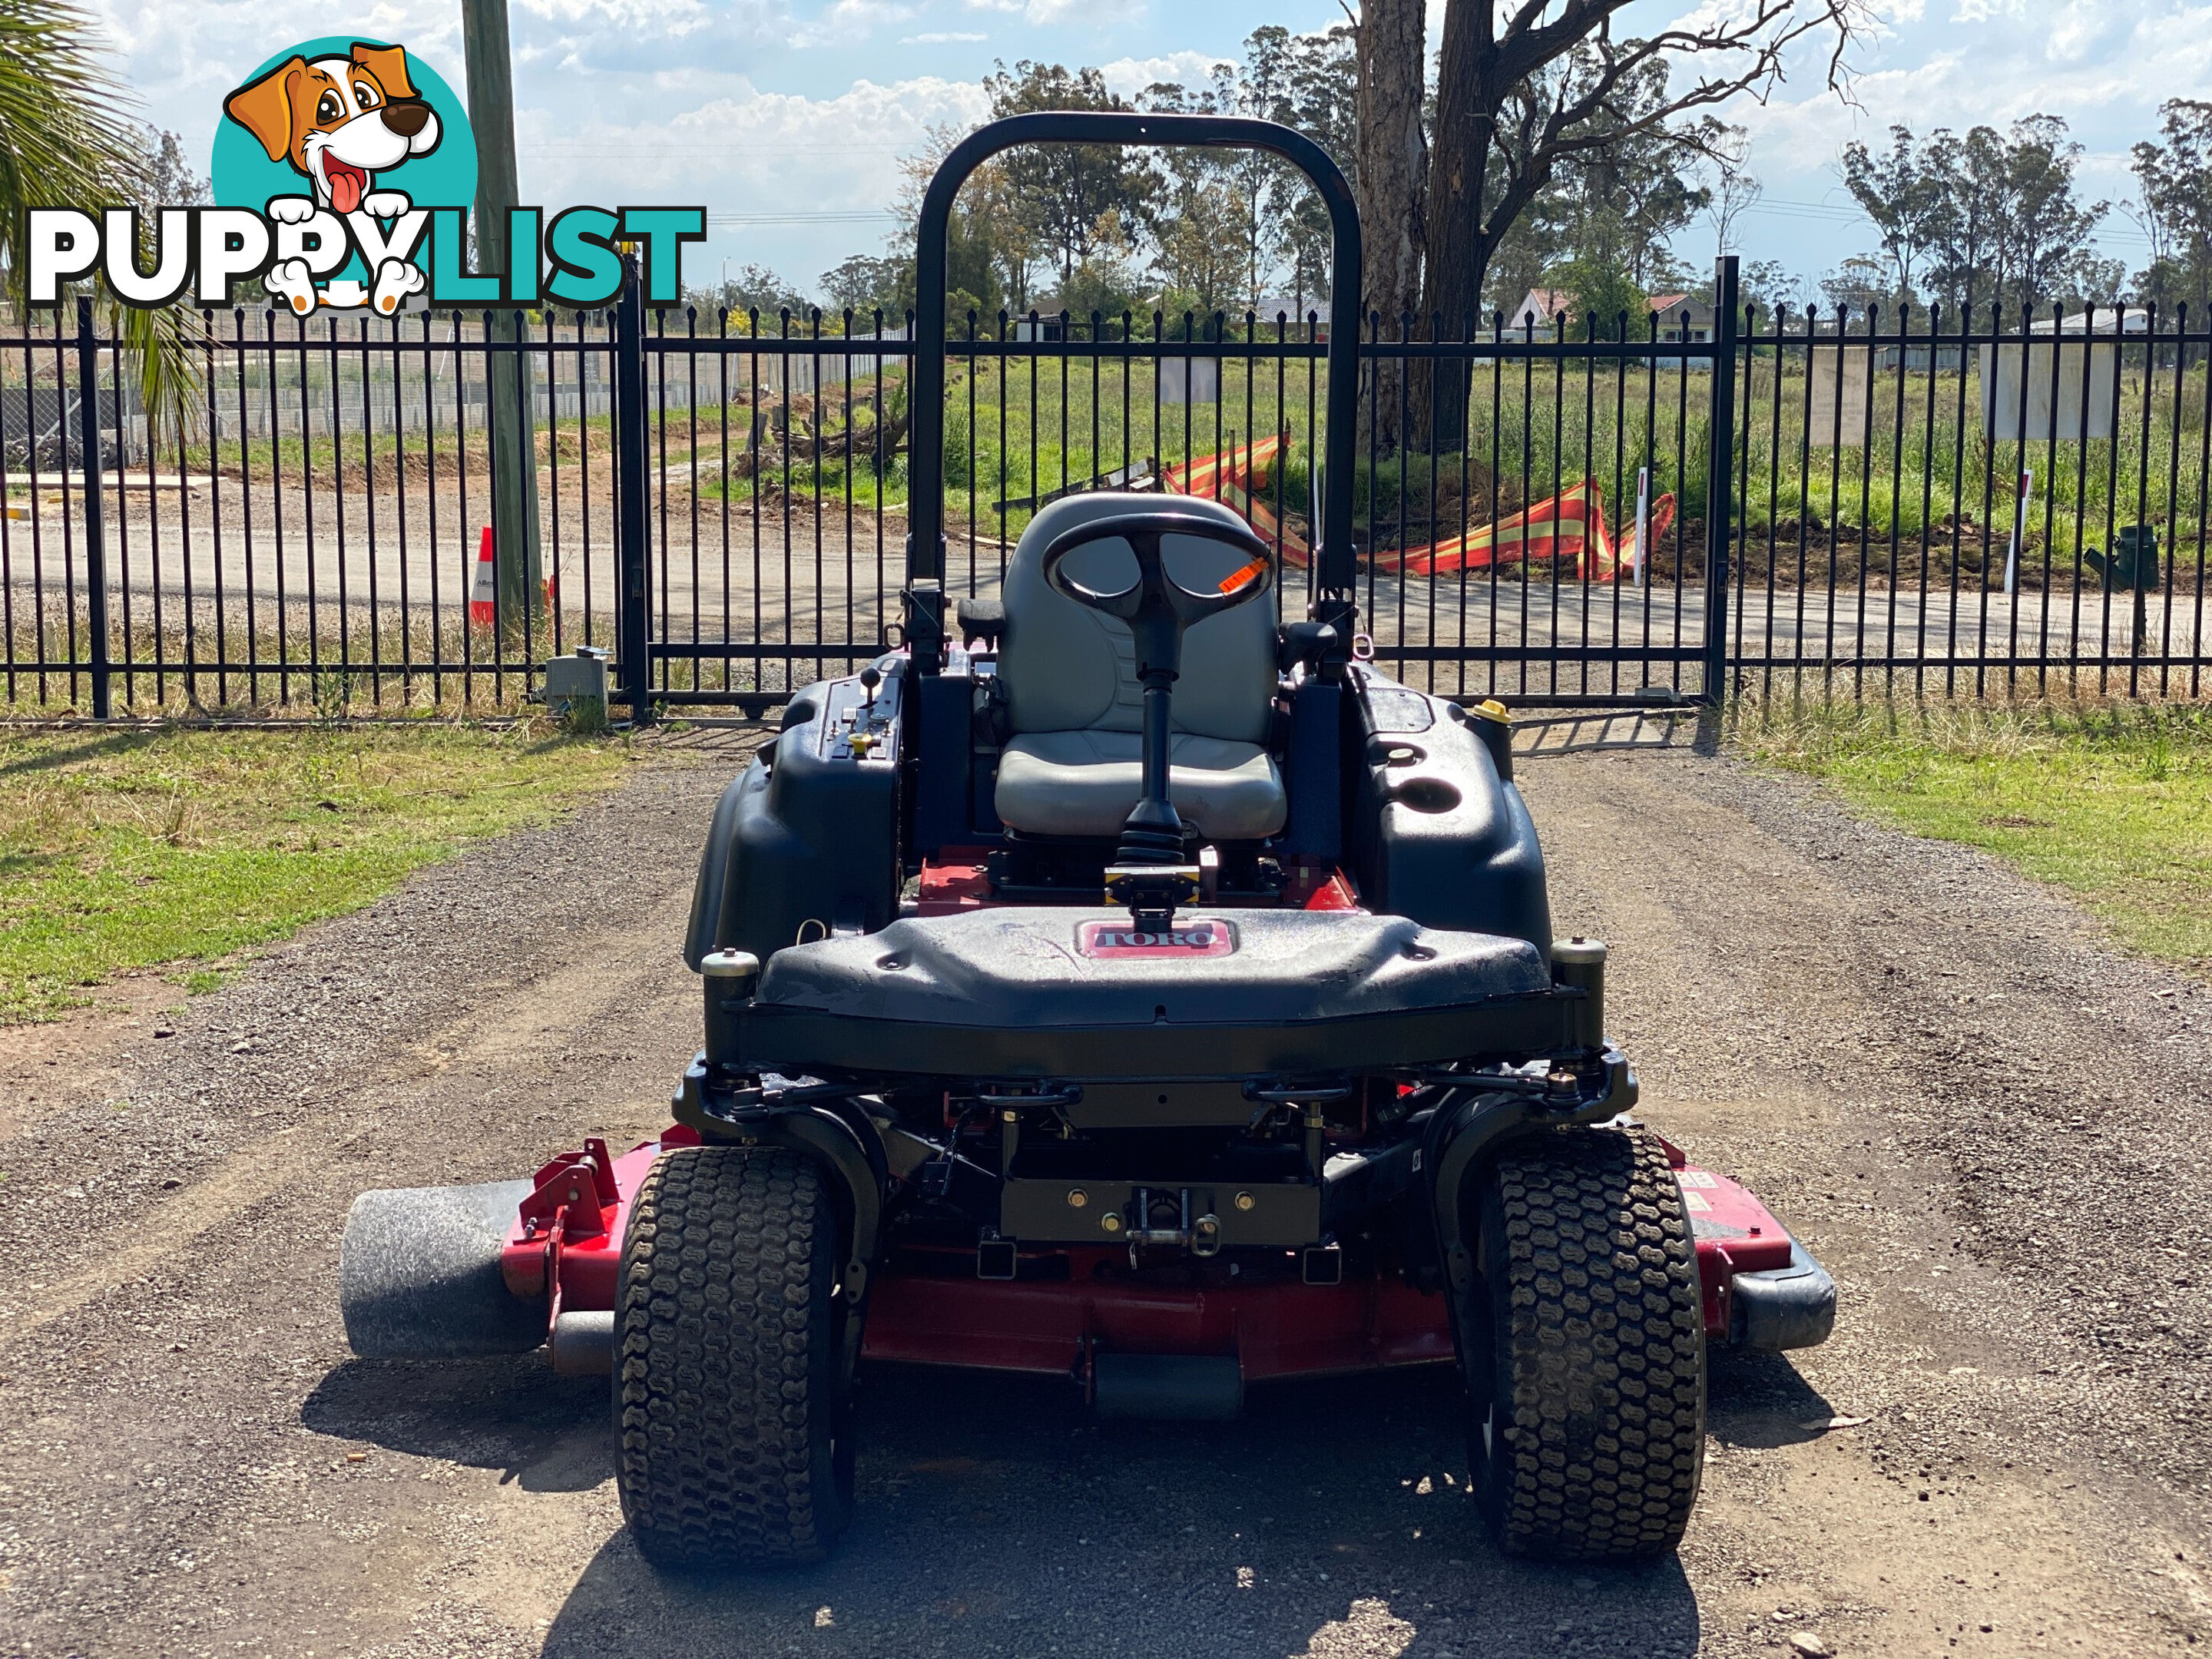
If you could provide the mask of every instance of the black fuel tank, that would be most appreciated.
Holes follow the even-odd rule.
[[[702,855],[685,946],[685,961],[696,972],[706,954],[715,950],[746,950],[764,961],[802,936],[819,937],[842,927],[878,928],[894,915],[897,896],[901,672],[886,672],[872,699],[858,678],[818,682],[792,696],[779,738],[725,791],[714,816]]]
[[[1349,723],[1347,769],[1354,781],[1350,823],[1353,872],[1363,902],[1437,927],[1525,939],[1547,961],[1552,933],[1543,855],[1529,813],[1513,781],[1502,775],[1484,736],[1449,700],[1415,691],[1362,665],[1355,668],[1354,719]]]

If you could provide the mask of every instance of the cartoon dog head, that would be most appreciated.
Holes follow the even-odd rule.
[[[375,186],[374,174],[434,149],[441,132],[437,117],[412,87],[404,48],[355,42],[347,56],[308,60],[296,55],[231,94],[225,101],[226,112],[252,133],[272,161],[283,160],[311,181],[318,204],[349,215]]]

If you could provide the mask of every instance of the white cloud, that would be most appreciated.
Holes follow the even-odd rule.
[[[2083,5],[2078,0],[2063,7],[2051,26],[2047,54],[2053,60],[2078,62],[2089,59],[2101,44],[2120,32],[2120,15],[2113,9]]]
[[[923,76],[885,83],[861,81],[834,96],[817,98],[764,91],[740,78],[662,116],[573,121],[550,109],[526,112],[519,136],[523,193],[546,204],[654,201],[706,204],[710,213],[710,241],[685,258],[689,281],[709,281],[722,258],[773,265],[801,285],[854,251],[876,251],[894,224],[888,213],[899,191],[899,158],[922,147],[931,125],[947,121],[964,127],[988,117],[988,96],[976,82]]]
[[[931,124],[980,120],[988,112],[988,97],[977,83],[921,77],[884,86],[863,80],[837,96],[822,99],[760,91],[749,84],[659,119],[562,125],[547,112],[535,112],[520,143],[526,174],[536,168],[564,180],[559,196],[575,202],[629,199],[637,196],[636,179],[648,176],[670,199],[707,199],[716,210],[753,215],[886,208],[896,191],[896,157],[922,143]]]
[[[711,19],[704,0],[517,0],[521,11],[570,26],[597,22],[624,33],[649,32],[681,36],[706,27]]]
[[[1209,83],[1214,65],[1235,60],[1225,54],[1183,50],[1141,58],[1126,57],[1102,65],[1102,72],[1110,89],[1125,96],[1134,94],[1156,83],[1172,82],[1196,88]]]
[[[1097,9],[1085,0],[964,0],[968,9],[988,11],[1020,19],[1023,22],[1034,27],[1044,27],[1073,21],[1086,11]],[[1140,21],[1146,9],[1141,3],[1116,9],[1115,22],[1126,25]]]
[[[1740,105],[1727,112],[1754,135],[1751,169],[1764,179],[1778,208],[1751,229],[1745,252],[1751,258],[1778,256],[1808,274],[1829,268],[1869,241],[1871,230],[1834,210],[1850,206],[1836,173],[1838,152],[1854,137],[1880,148],[1894,124],[1923,135],[1935,127],[2006,126],[2031,114],[2060,114],[2085,149],[2077,177],[2084,198],[2122,202],[2134,196],[2127,147],[2156,131],[2156,105],[2165,98],[2212,96],[2212,4],[2173,0],[2119,7],[2095,0],[1958,0],[1940,21],[1913,21],[1863,48],[1849,103],[1822,89],[1817,64],[1794,64],[1796,76],[1767,106]],[[2108,252],[2140,257],[2139,239],[2117,212],[2106,222]],[[1788,214],[1792,204],[1825,205],[1828,212]]]
[[[933,45],[982,43],[989,38],[986,33],[975,32],[933,31],[901,38],[899,44],[903,46]]]
[[[883,24],[902,22],[915,15],[915,7],[893,0],[836,0],[791,33],[788,44],[799,48],[825,46],[851,47],[867,39]]]

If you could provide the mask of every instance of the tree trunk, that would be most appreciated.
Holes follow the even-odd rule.
[[[1379,314],[1382,337],[1396,337],[1401,317],[1419,308],[1427,155],[1421,122],[1424,85],[1425,0],[1366,0],[1358,33],[1357,191],[1364,236],[1363,310]],[[1401,363],[1371,364],[1361,402],[1362,446],[1394,453],[1398,444],[1403,374]]]
[[[1493,243],[1484,223],[1486,172],[1498,106],[1498,92],[1487,84],[1493,64],[1491,0],[1449,0],[1439,61],[1435,137],[1430,177],[1427,252],[1423,310],[1449,332],[1479,328],[1483,285]],[[1421,387],[1415,424],[1426,431],[1431,453],[1447,453],[1464,443],[1465,412],[1457,392],[1462,379],[1455,365],[1438,365],[1443,371],[1431,413],[1429,387]]]

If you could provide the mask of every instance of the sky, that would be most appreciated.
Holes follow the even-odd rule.
[[[686,255],[686,281],[705,285],[745,262],[771,266],[805,289],[848,253],[883,252],[901,155],[915,152],[933,122],[972,123],[988,112],[980,82],[1002,59],[1097,65],[1125,94],[1165,78],[1195,82],[1262,22],[1317,30],[1343,18],[1332,0],[510,0],[522,199],[551,209],[574,204],[707,204],[712,236]],[[1890,126],[2002,125],[2035,112],[2063,115],[2084,146],[2083,194],[2116,204],[2103,239],[2106,252],[2139,265],[2147,245],[2118,209],[2135,200],[2128,147],[2155,133],[2161,100],[2212,97],[2212,4],[2177,0],[1873,0],[1867,35],[1853,51],[1848,97],[1825,87],[1825,53],[1804,52],[1763,106],[1742,98],[1723,112],[1748,128],[1765,200],[1742,223],[1740,251],[1814,280],[1875,241],[1839,181],[1838,153],[1854,137],[1880,145]],[[358,0],[304,22],[296,8],[270,0],[97,0],[145,118],[179,134],[204,169],[224,97],[264,58],[295,39],[350,33],[401,43],[465,88],[459,0]],[[1680,19],[1683,0],[1634,0],[1620,32],[1642,33]],[[1711,228],[1698,224],[1676,240],[1677,256],[1702,266],[1714,253]],[[1728,11],[1747,0],[1698,0],[1700,12]],[[1444,6],[1431,0],[1432,46]]]

